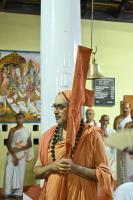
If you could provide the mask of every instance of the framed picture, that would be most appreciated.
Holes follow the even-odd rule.
[[[25,122],[40,122],[40,53],[38,52],[13,51],[6,51],[0,50],[0,122],[9,122],[14,122],[15,118],[15,114],[19,113],[20,112],[24,113],[25,117]]]

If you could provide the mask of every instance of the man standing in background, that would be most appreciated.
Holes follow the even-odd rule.
[[[130,103],[126,102],[123,102],[122,107],[122,114],[119,115],[115,117],[114,122],[114,128],[115,130],[122,129],[125,127],[126,123],[131,122],[132,121],[130,111],[131,111],[131,107]]]
[[[116,149],[112,147],[105,145],[105,147],[107,154],[109,162],[109,164],[114,180],[117,180],[116,165],[116,157],[117,159],[116,153]],[[103,115],[102,115],[100,120],[99,121],[101,125],[101,129],[103,133],[103,138],[105,138],[117,132],[112,128],[108,127],[109,123],[109,116],[105,114]]]
[[[128,159],[127,157],[130,155],[126,154],[128,153],[123,151],[118,150],[117,153],[117,169],[118,185],[119,185],[123,183],[127,182],[127,180],[126,176],[127,172],[126,172],[127,170],[126,163]],[[118,115],[120,116],[115,117],[114,122],[114,129],[118,130],[119,129],[124,129],[126,124],[129,122],[133,121],[132,120],[130,112],[131,110],[131,106],[129,102],[123,102],[122,107],[122,114]]]
[[[26,162],[27,161],[31,160],[33,158],[32,149],[31,133],[27,128],[23,126],[24,118],[24,117],[23,113],[18,113],[16,116],[16,121],[17,125],[14,127],[10,129],[7,141],[8,154],[7,157],[5,169],[4,186],[4,195],[7,197],[13,197],[22,198],[23,190],[23,185],[25,172]]]

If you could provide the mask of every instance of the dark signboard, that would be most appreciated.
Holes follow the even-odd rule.
[[[94,101],[94,105],[105,106],[111,106],[115,105],[115,78],[101,78],[99,79],[95,79],[94,82],[94,90],[95,94]]]

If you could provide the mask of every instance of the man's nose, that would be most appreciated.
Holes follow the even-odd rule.
[[[56,108],[54,111],[55,114],[58,114],[59,112],[60,111]]]

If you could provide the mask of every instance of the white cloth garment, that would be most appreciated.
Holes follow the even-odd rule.
[[[107,155],[109,163],[109,166],[112,173],[112,175],[115,181],[116,179],[117,181],[117,150],[114,148],[110,146],[106,145],[105,144],[105,148]],[[109,136],[115,133],[116,133],[115,129],[108,127],[106,129],[106,134]],[[98,122],[97,127],[101,128],[101,123],[99,123]]]
[[[95,121],[92,121],[88,123],[91,127],[96,125]]]
[[[115,148],[105,145],[106,152],[108,157],[110,169],[111,169],[112,175],[115,181],[117,178],[117,168],[116,164],[117,160],[117,150]],[[107,127],[106,132],[108,136],[115,133],[116,131],[113,129],[109,127]]]
[[[6,195],[10,195],[10,194],[22,196],[23,190],[23,186],[25,171],[26,164],[27,158],[30,160],[33,158],[33,154],[31,154],[31,148],[29,148],[29,149],[21,151],[17,153],[16,154],[17,158],[19,159],[18,164],[17,166],[14,166],[13,161],[12,155],[9,153],[8,152],[5,168],[4,187],[4,194]],[[20,148],[26,145],[27,143],[27,141],[31,134],[29,130],[27,128],[23,127],[14,132],[11,144],[12,147],[16,147]]]
[[[133,181],[133,160],[131,160],[129,154],[127,152],[119,151],[118,149],[117,154],[117,171],[118,181],[118,185],[119,185],[126,182]],[[123,119],[120,123],[118,128],[120,129],[124,129],[124,128],[126,124],[127,123],[132,121],[130,113],[128,116]]]
[[[18,167],[16,165],[13,169],[12,182],[12,188],[13,190],[18,189],[20,189],[21,185],[20,187],[20,180],[18,179],[19,175]]]
[[[119,124],[118,128],[121,129],[123,129],[125,127],[126,123],[133,121],[132,120],[130,113],[129,115],[122,120]]]
[[[24,193],[23,194],[23,200],[33,200],[31,198]]]
[[[20,148],[26,145],[27,143],[28,138],[30,137],[31,133],[26,127],[23,127],[15,131],[15,134],[14,132],[12,142],[11,146],[13,147],[17,147]],[[29,149],[22,151],[18,151],[20,152],[16,153],[18,159],[20,159],[24,157],[25,156],[26,156],[26,160],[28,161],[32,159],[34,155],[33,154],[33,148],[27,148]]]
[[[22,196],[23,188],[23,184],[24,180],[25,170],[26,162],[25,157],[19,160],[17,167],[16,165],[15,167],[12,161],[12,157],[9,155],[7,158],[5,171],[4,184],[4,195],[8,195],[12,194]]]
[[[125,183],[121,185],[115,190],[114,195],[114,200],[133,200],[133,182],[127,182],[129,183]]]

